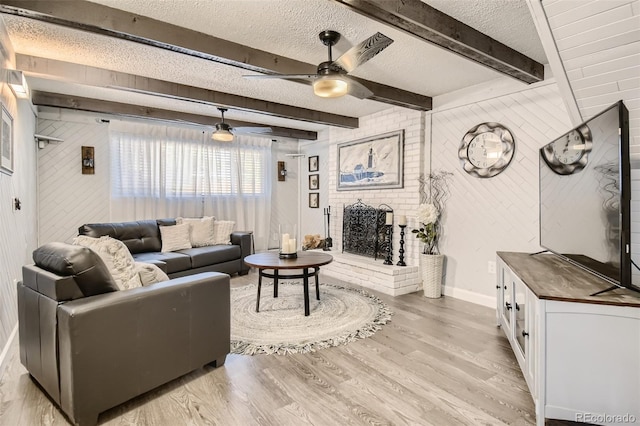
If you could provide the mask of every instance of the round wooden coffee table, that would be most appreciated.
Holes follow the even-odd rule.
[[[289,259],[280,259],[278,252],[267,252],[250,255],[244,258],[245,264],[258,268],[259,275],[257,293],[256,312],[259,312],[260,295],[261,291],[262,277],[274,278],[274,298],[278,298],[278,279],[303,278],[303,283],[305,317],[309,315],[309,292],[308,287],[309,281],[309,277],[315,276],[316,292],[316,299],[320,300],[318,277],[320,266],[328,264],[334,260],[332,256],[325,253],[308,251],[299,252],[297,258]],[[288,274],[284,275],[279,272],[282,270],[302,270],[303,274]],[[265,270],[273,270],[273,274],[266,273]]]

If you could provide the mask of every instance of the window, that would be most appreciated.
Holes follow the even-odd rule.
[[[185,140],[181,138],[162,138],[113,134],[112,139],[112,197],[150,197],[159,198],[243,195],[252,196],[265,195],[265,163],[270,155],[270,150],[261,146],[247,145],[240,145],[237,141],[232,144],[214,142],[199,135],[199,140]]]

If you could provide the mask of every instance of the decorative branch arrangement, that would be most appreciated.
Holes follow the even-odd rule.
[[[441,219],[445,204],[449,194],[448,179],[452,176],[452,172],[441,171],[435,171],[426,176],[422,174],[419,178],[420,205],[418,212],[418,218],[422,226],[411,231],[424,243],[423,254],[439,254],[439,250],[438,245],[442,231]]]

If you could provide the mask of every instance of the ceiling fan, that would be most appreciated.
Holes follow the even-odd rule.
[[[217,108],[221,113],[221,122],[215,124],[215,130],[212,135],[213,140],[224,142],[231,142],[234,138],[234,134],[238,133],[271,133],[272,129],[269,127],[232,127],[227,123],[225,122],[224,113],[229,109],[225,108],[219,107]]]
[[[272,78],[312,80],[314,92],[317,96],[330,98],[343,96],[348,94],[364,100],[374,94],[362,84],[347,76],[353,70],[371,59],[391,44],[393,40],[379,32],[368,38],[350,49],[333,62],[332,55],[332,48],[339,40],[341,36],[337,31],[325,30],[319,34],[320,41],[328,47],[328,61],[323,62],[318,65],[316,74],[253,75],[246,75],[242,77],[253,78]]]

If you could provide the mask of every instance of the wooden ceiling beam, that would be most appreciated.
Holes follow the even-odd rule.
[[[440,11],[419,0],[333,0],[364,16],[394,27],[416,37],[455,53],[470,60],[477,62],[506,75],[527,83],[535,83],[544,79],[544,66],[534,60]]]
[[[174,111],[150,107],[66,95],[39,91],[33,91],[32,98],[33,105],[62,108],[121,116],[191,124],[213,127],[220,119],[208,116]],[[317,140],[317,132],[304,130],[259,124],[225,119],[225,123],[232,127],[261,127],[270,128],[272,132],[259,133],[263,135],[308,140]]]
[[[0,13],[10,14],[89,32],[131,41],[188,55],[264,74],[316,74],[317,66],[242,45],[171,24],[128,12],[81,0],[3,0],[0,6]],[[419,110],[430,110],[432,106],[431,97],[365,80],[358,80],[375,93],[373,100]],[[291,80],[305,84],[312,84],[305,81]]]
[[[358,118],[339,115],[256,99],[146,77],[51,59],[20,54],[16,54],[16,68],[26,73],[45,78],[66,81],[83,85],[100,87],[113,88],[187,101],[207,104],[295,120],[346,128],[357,128],[359,123]]]

